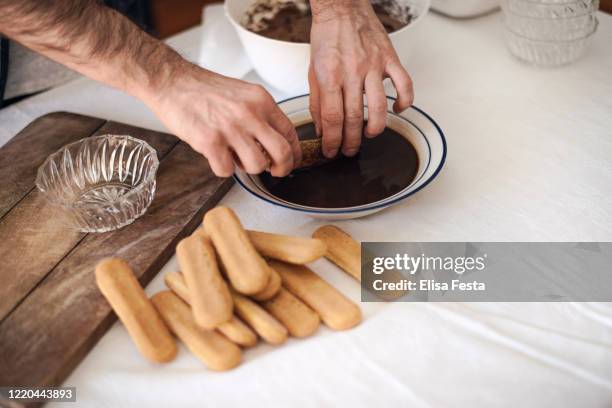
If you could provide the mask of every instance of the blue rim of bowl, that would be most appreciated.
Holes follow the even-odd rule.
[[[434,126],[440,135],[442,143],[442,157],[438,166],[432,175],[420,186],[414,190],[410,191],[405,194],[387,202],[381,203],[375,206],[369,207],[343,210],[331,209],[305,209],[293,207],[277,202],[271,200],[258,194],[247,186],[235,175],[232,176],[240,186],[253,195],[273,205],[292,210],[307,213],[330,214],[342,214],[369,211],[390,206],[403,200],[413,195],[424,188],[435,179],[443,167],[445,163],[447,152],[447,145],[445,136],[441,128],[433,118],[425,112],[413,104],[409,109],[414,109],[428,119]],[[308,94],[302,94],[279,101],[277,104],[283,103],[310,95]],[[387,98],[395,101],[396,97],[388,96]]]
[[[349,210],[354,211],[366,209],[378,203],[382,204],[382,201],[388,200],[392,197],[401,196],[405,193],[403,191],[420,182],[429,168],[431,163],[431,145],[424,132],[414,123],[412,121],[397,114],[392,111],[386,111],[400,120],[406,122],[413,126],[418,132],[426,143],[428,151],[428,159],[424,169],[419,177],[413,180],[410,184],[402,190],[394,194],[374,202],[351,207],[346,207],[336,208],[335,210],[340,212],[349,211]],[[255,187],[259,193],[267,197],[269,197],[277,203],[279,202],[284,203],[295,209],[299,208],[306,211],[316,211],[317,207],[312,207],[304,205],[293,203],[275,196],[271,193],[261,188],[253,179],[255,176],[248,174],[244,177],[248,177],[255,185]],[[293,206],[298,206],[297,208]]]

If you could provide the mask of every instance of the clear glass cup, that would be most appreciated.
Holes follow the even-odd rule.
[[[580,16],[576,16],[562,19],[546,19],[520,16],[507,9],[504,14],[504,20],[506,28],[519,36],[541,41],[569,41],[583,38],[593,33],[597,27],[598,23],[596,12],[587,13]]]
[[[539,41],[519,36],[511,31],[506,29],[505,34],[508,47],[512,54],[519,59],[525,62],[536,65],[545,67],[549,67],[565,65],[575,61],[581,57],[585,51],[593,35],[593,33],[583,38],[567,41]]]
[[[570,63],[581,57],[598,27],[597,12],[600,0],[504,0],[502,6],[504,21],[506,42],[511,53],[521,60],[537,65],[546,66],[556,66]]]
[[[527,17],[547,19],[562,19],[580,16],[591,13],[599,9],[599,0],[503,0],[503,7],[507,10],[521,16]]]
[[[154,198],[156,187],[156,173],[159,163],[155,149],[143,141],[126,135],[103,135],[85,138],[65,146],[48,157],[38,170],[36,185],[48,201],[64,213],[69,225],[83,232],[104,232],[120,228],[131,223],[144,213]]]

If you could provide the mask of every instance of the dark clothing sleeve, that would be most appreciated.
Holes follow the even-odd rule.
[[[9,44],[9,40],[1,36],[0,37],[0,108],[4,107],[3,106],[4,96],[4,89],[5,91],[8,75],[8,66]]]

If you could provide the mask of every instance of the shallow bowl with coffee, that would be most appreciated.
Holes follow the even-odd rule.
[[[422,190],[438,176],[445,162],[447,147],[443,132],[436,122],[424,111],[414,106],[399,114],[393,113],[392,107],[395,99],[387,96],[388,110],[386,127],[405,139],[407,149],[395,149],[400,152],[406,152],[405,159],[392,151],[394,144],[385,145],[385,133],[375,139],[382,157],[386,154],[393,158],[393,166],[385,168],[387,161],[381,160],[363,174],[356,175],[362,184],[358,186],[350,183],[353,176],[339,173],[333,170],[339,166],[333,161],[319,167],[318,173],[329,171],[324,176],[329,179],[323,184],[318,184],[314,175],[312,185],[304,184],[304,174],[295,175],[299,170],[279,181],[285,187],[295,187],[299,189],[300,185],[291,185],[301,179],[304,196],[295,199],[295,193],[290,200],[276,192],[288,190],[274,190],[269,181],[269,174],[250,175],[241,170],[237,170],[234,176],[239,185],[258,198],[276,206],[317,218],[328,219],[348,219],[366,216],[402,202]],[[297,128],[312,121],[309,109],[309,95],[302,95],[279,102],[279,106]],[[373,186],[384,185],[389,181],[399,179],[407,180],[406,184],[399,187],[393,186],[389,195],[380,197],[380,191],[376,191],[375,199],[370,199]],[[325,205],[326,201],[333,203],[346,196],[358,205]],[[363,166],[364,162],[357,158],[341,158],[337,160],[346,160],[350,165]],[[364,104],[364,119],[368,118],[367,100]],[[308,204],[313,201],[309,194],[316,195],[317,205]],[[364,139],[364,143],[371,143]]]

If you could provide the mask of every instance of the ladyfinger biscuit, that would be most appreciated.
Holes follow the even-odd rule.
[[[252,347],[256,345],[258,340],[257,336],[254,331],[250,328],[241,320],[237,316],[233,315],[230,321],[222,324],[216,329],[230,340],[240,346],[245,347]]]
[[[336,226],[330,225],[324,225],[316,230],[312,236],[325,242],[327,246],[327,250],[325,256],[339,267],[359,281],[361,281],[361,257],[360,244],[356,241],[348,234]]]
[[[170,291],[162,291],[153,296],[152,302],[166,323],[174,334],[183,341],[187,348],[209,368],[213,370],[222,371],[228,370],[238,365],[241,361],[241,352],[240,348],[215,330],[207,330],[200,327],[196,322],[188,305],[176,295]]]
[[[233,302],[228,288],[219,271],[213,246],[210,240],[200,235],[194,235],[184,239],[177,244],[176,252],[190,296],[190,302],[195,320],[202,328],[212,329],[231,319],[233,312]]]
[[[198,228],[190,235],[193,236],[199,236],[206,239],[207,238],[209,239],[208,235],[205,232],[203,228]]]
[[[326,158],[323,154],[322,149],[322,138],[316,138],[314,139],[304,140],[300,140],[300,145],[302,152],[302,161],[297,169],[303,169],[317,166],[332,161],[333,159]]]
[[[271,272],[268,265],[254,247],[236,215],[232,210],[226,207],[216,207],[205,214],[204,219],[204,230],[211,238],[225,268],[229,280],[236,291],[250,295],[263,291],[267,286]]]
[[[174,339],[143,290],[128,264],[120,259],[109,258],[98,263],[95,270],[96,284],[122,322],[142,355],[153,362],[167,362],[173,360],[177,353],[177,347]]]
[[[275,345],[283,343],[287,338],[288,334],[287,330],[283,325],[256,303],[249,299],[235,292],[232,292],[234,300],[236,314],[255,330],[267,343]]]
[[[254,346],[257,342],[257,335],[243,322],[237,317],[233,315],[230,321],[220,324],[217,328],[217,330],[239,346],[248,347]],[[182,274],[178,272],[171,272],[165,275],[164,280],[167,287],[169,288],[183,300],[189,304],[190,302],[189,292]]]
[[[351,328],[361,322],[361,312],[359,306],[351,301],[315,273],[308,268],[302,265],[294,265],[271,260],[271,265],[281,276],[283,282],[283,286],[318,313],[325,324],[335,330],[343,330]]]
[[[182,273],[178,272],[168,272],[164,277],[164,281],[167,287],[170,289],[188,304],[191,304],[191,301],[188,289]]]
[[[258,252],[265,257],[271,258],[294,264],[305,264],[313,261],[323,256],[326,251],[326,245],[322,240],[310,238],[299,237],[276,234],[264,232],[249,230],[248,234],[251,241]]]
[[[255,299],[261,301],[267,300],[275,296],[278,292],[281,286],[281,279],[277,272],[271,268],[270,272],[270,278],[268,284],[264,290],[251,296]]]
[[[281,288],[276,296],[269,300],[262,302],[262,306],[273,316],[281,322],[288,330],[291,335],[295,337],[306,337],[311,335],[317,330],[320,325],[320,319],[318,314],[296,297],[284,288]]]

